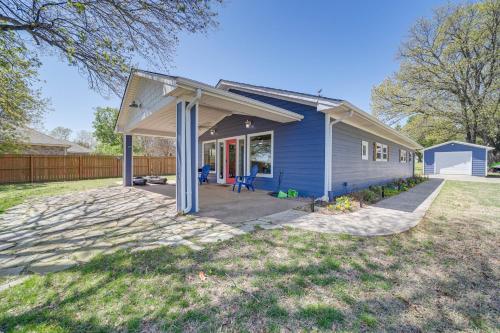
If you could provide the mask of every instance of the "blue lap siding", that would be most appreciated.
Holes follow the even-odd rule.
[[[488,152],[486,148],[477,147],[456,143],[451,143],[426,150],[424,152],[424,174],[429,175],[434,174],[435,166],[435,152],[453,152],[468,151],[472,152],[472,176],[486,176],[486,170],[487,156]]]
[[[399,178],[405,178],[413,176],[413,168],[414,158],[408,159],[406,163],[400,162],[399,157],[400,149],[406,150],[407,154],[414,151],[408,148],[403,147],[392,142],[344,123],[333,124],[332,139],[332,191],[334,195],[339,195],[365,188],[371,185],[383,184]],[[376,142],[387,145],[389,149],[389,157],[388,161],[374,161],[373,154],[374,154],[373,143]],[[361,154],[362,141],[368,141],[368,160],[363,160]],[[347,183],[345,187],[343,183]]]
[[[244,135],[272,130],[274,143],[273,178],[258,177],[256,181],[256,188],[272,191],[277,190],[280,175],[281,173],[281,189],[286,191],[289,187],[298,190],[300,195],[320,197],[324,195],[324,174],[325,158],[324,154],[325,132],[325,115],[317,111],[315,107],[235,90],[229,91],[303,115],[303,120],[290,123],[279,123],[260,118],[238,115],[232,115],[225,118],[213,127],[216,131],[215,135],[211,135],[209,130],[200,137],[199,142]],[[253,126],[249,129],[245,128],[246,119],[253,121]],[[202,148],[200,144],[200,165],[202,163],[201,158]],[[215,182],[215,175],[211,175],[211,180]]]

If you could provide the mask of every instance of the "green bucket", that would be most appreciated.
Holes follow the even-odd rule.
[[[287,193],[283,192],[284,191],[279,191],[277,197],[278,198],[282,198],[280,199],[287,198]]]

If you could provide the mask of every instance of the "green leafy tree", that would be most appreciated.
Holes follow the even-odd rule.
[[[11,32],[0,31],[0,153],[15,152],[19,152],[22,147],[20,140],[22,139],[21,134],[17,129],[39,120],[41,115],[47,106],[47,100],[41,98],[40,91],[32,86],[38,81],[37,71],[40,64],[36,57],[21,42],[17,40],[15,35]]]
[[[194,33],[204,33],[216,25],[216,13],[212,8],[215,1],[207,0],[177,0],[173,1],[155,0],[129,0],[125,1],[105,0],[71,0],[63,1],[41,0],[0,0],[0,31],[16,32],[17,39],[28,38],[38,45],[40,51],[53,51],[69,64],[78,68],[88,79],[90,87],[100,91],[112,91],[118,94],[122,92],[131,64],[138,59],[146,61],[154,68],[167,67],[178,42],[178,35],[183,32]]]
[[[500,29],[500,0],[488,0],[477,3],[449,6],[437,9],[431,19],[420,19],[410,31],[408,39],[404,42],[399,52],[400,64],[399,70],[372,90],[372,107],[376,115],[382,120],[392,124],[401,123],[411,119],[407,129],[412,136],[423,143],[438,141],[457,136],[471,143],[481,143],[493,146],[500,151],[500,114],[499,110],[500,96]],[[424,132],[438,130],[434,138]]]
[[[97,142],[96,149],[97,153],[114,155],[121,154],[123,150],[122,145],[122,136],[114,131],[115,125],[119,110],[111,107],[97,107],[94,114],[93,126],[94,130],[93,134]]]

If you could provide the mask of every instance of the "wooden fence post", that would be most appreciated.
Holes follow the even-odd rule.
[[[78,164],[78,178],[80,181],[81,177],[81,171],[82,157],[83,156],[79,155]]]
[[[30,182],[33,183],[34,179],[34,170],[33,155],[30,155],[29,162],[30,160]]]

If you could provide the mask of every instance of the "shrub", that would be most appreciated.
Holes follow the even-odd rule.
[[[353,210],[352,209],[352,202],[350,197],[346,196],[343,196],[336,198],[335,205],[335,209],[343,212],[348,210],[349,211]]]
[[[366,189],[360,192],[360,198],[361,198],[363,202],[372,203],[373,203],[377,202],[380,198],[380,196],[372,190]]]
[[[371,186],[370,185],[369,190],[373,192],[378,196],[381,197],[382,195],[382,187],[380,186]]]
[[[400,192],[397,188],[387,187],[384,191],[385,197],[388,197],[396,195],[400,193]]]

